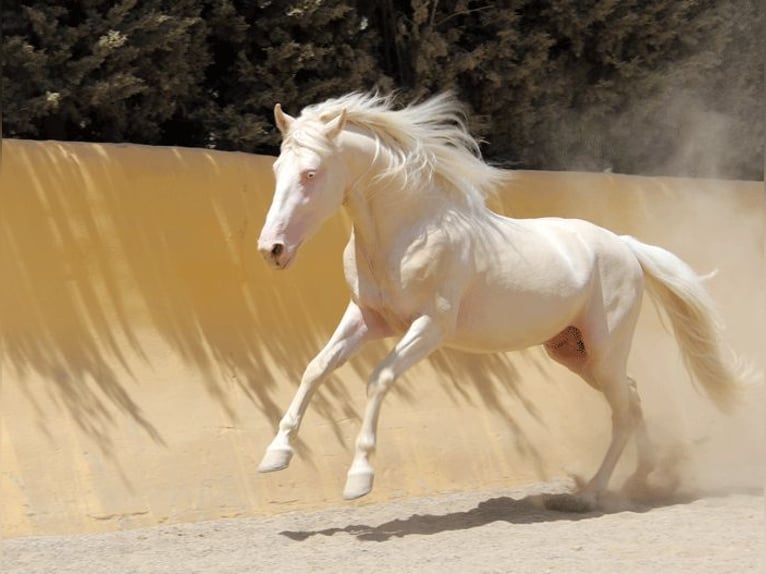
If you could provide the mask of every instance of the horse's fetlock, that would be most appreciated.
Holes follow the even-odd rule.
[[[300,423],[300,418],[288,413],[284,415],[279,424],[279,429],[280,433],[289,436],[297,429]]]
[[[365,433],[361,433],[357,439],[356,444],[357,451],[360,451],[368,454],[374,452],[376,444],[375,437],[371,434]]]

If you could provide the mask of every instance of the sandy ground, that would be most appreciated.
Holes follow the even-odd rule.
[[[498,490],[411,499],[372,505],[350,505],[320,512],[294,513],[255,519],[226,520],[95,535],[6,539],[3,543],[4,574],[101,573],[170,573],[239,574],[253,572],[308,572],[441,573],[450,572],[543,573],[547,572],[628,573],[725,573],[764,572],[764,499],[761,491],[675,496],[671,500],[634,502],[613,494],[605,500],[605,510],[584,514],[568,514],[545,510],[542,493],[560,491],[562,484],[550,484],[524,490]]]

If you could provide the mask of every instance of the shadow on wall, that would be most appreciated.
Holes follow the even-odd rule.
[[[43,381],[52,400],[65,406],[79,425],[105,449],[115,409],[131,417],[160,444],[162,438],[131,397],[129,386],[136,357],[149,362],[152,333],[169,345],[175,354],[204,373],[208,392],[230,411],[222,379],[234,380],[271,420],[279,416],[271,391],[277,382],[271,365],[278,364],[286,376],[297,377],[300,360],[311,355],[327,330],[327,319],[339,296],[331,291],[301,293],[299,286],[312,273],[327,271],[307,265],[294,277],[267,277],[256,258],[255,241],[271,193],[270,158],[166,148],[4,141],[0,227],[4,244],[2,318],[6,371],[21,386],[33,374]]]
[[[44,392],[25,392],[32,403],[47,394],[53,403],[63,406],[84,432],[108,453],[116,415],[128,416],[159,444],[164,443],[156,421],[149,420],[131,394],[131,387],[145,382],[136,379],[135,365],[166,360],[156,349],[169,347],[172,357],[203,375],[207,392],[236,420],[230,389],[236,385],[269,423],[275,426],[307,362],[323,346],[341,315],[348,296],[342,276],[341,254],[350,227],[341,215],[326,224],[319,235],[304,246],[296,264],[287,274],[269,271],[256,250],[257,237],[272,195],[271,158],[203,150],[47,142],[5,141],[0,172],[0,229],[3,252],[0,306],[6,383],[44,386]],[[649,180],[602,175],[566,174],[573,188],[562,193],[562,175],[525,175],[494,204],[502,211],[512,209],[515,216],[566,215],[587,218],[623,233],[631,233],[648,240],[661,239],[645,235],[647,208],[644,194],[635,191]],[[472,356],[440,351],[430,361],[444,379],[444,391],[454,403],[473,402],[475,397],[509,424],[523,449],[536,458],[532,442],[525,439],[506,398],[509,394],[528,416],[540,421],[538,412],[522,391],[515,355]],[[337,409],[348,419],[358,419],[347,385],[327,384],[311,406],[340,438]],[[363,384],[373,364],[390,345],[374,345],[351,364],[351,376]],[[416,400],[410,384],[401,384],[392,391],[408,402]],[[669,213],[654,228],[674,230],[679,214]],[[46,431],[44,405],[36,405],[39,427]],[[544,377],[546,368],[534,363]],[[465,391],[476,382],[475,392]]]
[[[160,431],[131,396],[131,387],[147,383],[136,378],[135,365],[165,360],[155,352],[158,342],[203,376],[207,392],[235,419],[237,415],[229,397],[232,384],[238,386],[272,425],[276,425],[286,404],[284,397],[294,389],[307,362],[323,346],[341,315],[348,296],[342,276],[341,254],[350,228],[342,215],[327,223],[317,238],[307,243],[290,273],[269,271],[256,250],[257,237],[272,195],[271,158],[203,150],[5,140],[0,178],[3,283],[0,309],[7,383],[19,385],[39,415],[37,426],[48,434],[41,395],[67,410],[74,422],[108,454],[115,417],[127,415],[158,444],[164,444]],[[502,413],[498,393],[515,392],[518,373],[506,355],[478,359],[440,351],[432,361],[439,371],[454,382],[446,391],[455,402],[469,397],[457,381],[466,377],[485,381],[478,387],[483,403]],[[331,384],[324,387],[311,407],[341,436],[336,421],[338,407],[346,418],[358,419],[346,385]],[[351,375],[363,381],[389,344],[373,345],[351,363]],[[405,383],[393,391],[405,400],[414,399]],[[44,385],[43,393],[31,392],[28,385]],[[509,412],[503,417],[516,428]]]

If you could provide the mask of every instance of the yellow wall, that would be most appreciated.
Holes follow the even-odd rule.
[[[342,215],[332,220],[301,252],[288,272],[269,271],[256,251],[256,240],[272,193],[271,158],[203,150],[4,140],[0,168],[0,324],[3,348],[0,399],[0,523],[3,536],[102,531],[184,521],[264,514],[341,504],[341,492],[364,398],[364,377],[388,345],[376,345],[341,371],[312,403],[291,468],[281,473],[260,476],[254,471],[305,365],[332,330],[347,300],[341,274],[341,250],[350,228]],[[375,493],[358,504],[414,495],[526,484],[572,472],[590,474],[599,461],[608,437],[608,413],[599,395],[533,351],[482,358],[443,352],[411,372],[386,401],[382,417]],[[517,181],[494,202],[519,217],[550,215],[578,216],[671,248],[702,271],[720,268],[720,275],[710,283],[736,347],[761,365],[763,208],[762,184],[642,178],[596,174],[519,172]],[[712,476],[707,459],[744,468],[742,481],[763,472],[750,447],[762,440],[763,430],[753,409],[735,421],[722,421],[692,391],[680,367],[675,346],[647,304],[631,362],[656,429],[678,441],[693,442],[705,434],[712,446],[746,434],[743,448],[695,454],[690,474]]]

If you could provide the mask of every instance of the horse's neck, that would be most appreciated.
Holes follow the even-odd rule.
[[[353,184],[347,193],[344,205],[354,227],[354,238],[358,249],[361,248],[373,255],[388,253],[396,244],[401,244],[402,233],[408,230],[415,230],[433,220],[436,214],[442,210],[447,199],[432,191],[421,189],[405,189],[401,181],[386,177],[380,178],[376,177],[388,164],[387,150],[375,147],[369,138],[359,134],[353,134],[346,141],[349,160],[348,166]]]
[[[420,230],[433,223],[441,212],[447,207],[444,199],[440,199],[436,194],[421,194],[417,191],[403,191],[396,186],[387,185],[383,188],[358,189],[347,198],[345,206],[354,226],[354,239],[358,248],[369,253],[369,257],[386,256],[395,249],[405,247],[407,235],[418,235]]]

